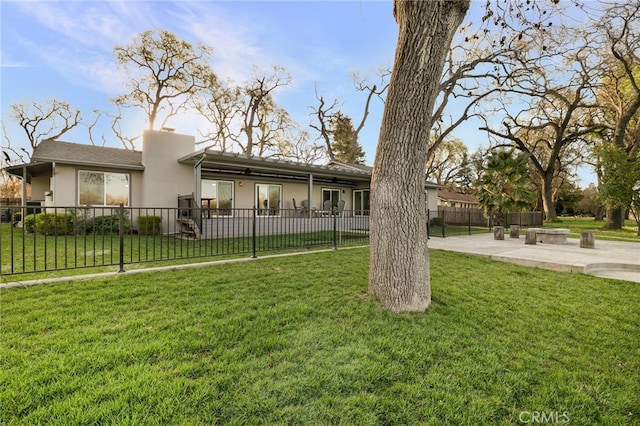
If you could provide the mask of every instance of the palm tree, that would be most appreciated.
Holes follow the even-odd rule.
[[[503,225],[504,212],[522,210],[528,208],[534,194],[528,187],[530,183],[529,171],[527,165],[529,155],[525,153],[514,154],[514,149],[508,150],[494,151],[488,159],[486,164],[480,171],[480,175],[475,185],[475,191],[480,204],[487,214],[496,216],[496,225]]]

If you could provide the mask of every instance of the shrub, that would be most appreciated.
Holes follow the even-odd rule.
[[[68,235],[73,233],[73,228],[74,216],[70,214],[56,213],[39,213],[35,215],[35,229],[36,233],[44,235]]]
[[[23,226],[26,232],[29,233],[34,233],[35,231],[35,214],[29,214],[24,217],[23,224]]]
[[[159,235],[162,231],[161,220],[161,216],[139,216],[137,219],[138,226],[138,230],[140,235]]]
[[[87,222],[87,233],[93,233],[101,235],[119,234],[119,216],[115,215],[107,215],[103,216],[99,216],[91,219]],[[125,234],[128,230],[128,221],[125,220]]]
[[[443,225],[443,221],[442,217],[435,217],[430,220],[430,226],[439,227],[440,227]]]
[[[13,222],[20,222],[22,219],[22,212],[17,212],[13,213]]]

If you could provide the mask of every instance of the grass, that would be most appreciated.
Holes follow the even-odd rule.
[[[367,295],[368,249],[354,249],[185,270],[155,272],[2,291],[0,396],[2,424],[367,424],[517,424],[535,412],[548,413],[573,424],[638,424],[640,420],[640,296],[637,283],[527,268],[445,251],[431,250],[432,307],[424,314],[390,314]]]
[[[558,221],[552,222],[544,222],[544,227],[555,228],[566,228],[570,229],[570,236],[575,237],[580,237],[580,233],[584,231],[589,231],[594,232],[596,238],[600,239],[635,242],[640,242],[640,237],[637,226],[634,220],[626,220],[622,229],[618,230],[609,230],[605,229],[606,224],[606,220],[596,220],[592,217],[561,217]]]

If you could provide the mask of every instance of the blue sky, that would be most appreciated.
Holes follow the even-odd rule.
[[[9,105],[16,102],[33,100],[42,103],[48,99],[63,100],[80,109],[89,120],[93,109],[114,111],[109,99],[125,92],[123,83],[126,78],[118,68],[112,52],[115,44],[128,45],[137,33],[150,29],[163,28],[192,43],[201,42],[214,48],[211,65],[220,78],[241,82],[251,75],[253,65],[267,70],[275,65],[283,66],[293,79],[291,84],[276,94],[276,100],[304,128],[308,129],[310,106],[316,104],[315,90],[329,102],[336,98],[342,103],[340,109],[359,123],[366,95],[355,90],[352,79],[353,71],[375,80],[378,69],[392,67],[398,28],[392,14],[392,0],[330,1],[98,1],[1,1],[0,5],[0,83],[2,118],[11,141],[25,140],[22,130],[8,120],[7,113]],[[360,141],[366,152],[366,164],[373,163],[383,105],[379,100],[374,103]],[[488,146],[487,135],[477,130],[477,123],[470,123],[455,133],[473,152],[479,145]],[[175,127],[177,132],[196,135],[198,125],[191,116],[182,116],[169,121],[168,126]],[[141,133],[144,123],[140,114],[130,114],[127,123],[130,135]],[[89,143],[85,126],[66,134],[62,139],[80,143]],[[108,130],[108,119],[102,118],[108,146],[123,147]],[[473,1],[470,15],[482,7],[482,1]]]
[[[249,77],[254,65],[266,69],[276,65],[283,66],[292,77],[292,83],[276,93],[276,99],[305,129],[309,123],[309,106],[316,104],[314,88],[328,100],[339,99],[345,112],[358,121],[364,102],[364,95],[354,89],[351,74],[356,71],[374,78],[379,67],[390,67],[393,60],[397,28],[393,18],[391,1],[306,2],[298,1],[271,1],[267,2],[223,1],[170,2],[166,1],[77,1],[15,2],[2,0],[1,5],[2,114],[5,125],[14,139],[23,137],[7,118],[8,105],[19,101],[32,99],[40,102],[53,98],[66,101],[78,108],[88,117],[93,109],[111,109],[109,99],[124,92],[122,73],[118,70],[112,51],[115,44],[129,44],[135,35],[147,29],[163,28],[192,43],[201,42],[213,47],[212,66],[219,77],[232,79],[239,83]],[[382,106],[378,101],[362,138],[369,163],[373,160]],[[177,118],[167,124],[183,133],[195,134],[188,120]],[[88,143],[86,128],[65,135],[64,139]],[[109,135],[108,144],[121,147],[121,143]],[[142,127],[143,123],[130,122],[131,127]]]

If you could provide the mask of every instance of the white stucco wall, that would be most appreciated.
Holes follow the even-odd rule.
[[[56,164],[53,174],[54,174],[52,184],[54,206],[76,206],[78,203],[77,170],[75,166]]]
[[[31,178],[31,200],[35,200],[44,201],[45,199],[45,192],[50,190],[50,181],[51,177],[48,175],[43,175],[36,177]]]
[[[437,194],[437,189],[434,189],[430,188],[426,190],[427,204],[427,208],[428,210],[437,211],[437,207],[439,204],[439,200]]]
[[[142,195],[139,206],[150,207],[177,207],[177,195],[186,195],[194,192],[194,171],[191,165],[179,164],[176,160],[195,151],[195,137],[171,132],[147,130],[143,135],[143,141],[142,162],[145,168],[142,184]]]

